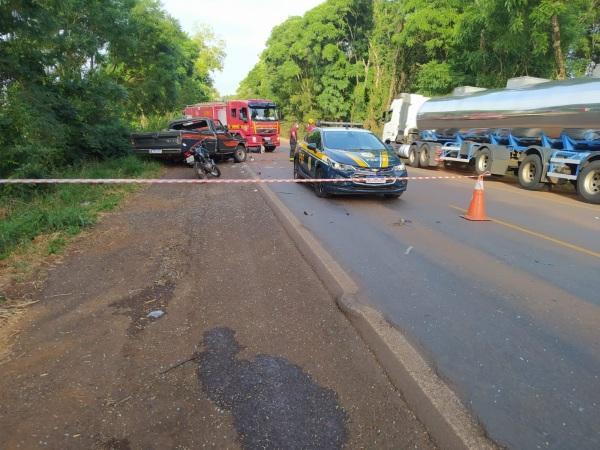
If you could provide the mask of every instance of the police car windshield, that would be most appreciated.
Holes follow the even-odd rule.
[[[365,132],[359,132],[350,130],[330,131],[326,130],[323,134],[325,147],[331,149],[335,149],[351,151],[372,150],[385,150],[384,144],[375,136],[371,133]]]

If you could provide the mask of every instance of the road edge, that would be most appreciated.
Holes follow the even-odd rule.
[[[339,308],[345,315],[374,354],[393,384],[402,394],[410,407],[440,447],[446,449],[496,449],[500,448],[486,436],[485,431],[446,383],[440,378],[416,349],[399,330],[391,326],[382,314],[358,300],[358,286],[308,229],[304,227],[301,223],[266,184],[258,183],[259,191],[299,250],[336,301]],[[248,164],[248,170],[251,177],[255,179],[260,178]]]

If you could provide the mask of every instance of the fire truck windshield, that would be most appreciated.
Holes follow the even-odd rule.
[[[276,107],[250,107],[251,113],[251,119],[255,121],[275,121],[279,120],[279,116],[278,111]]]

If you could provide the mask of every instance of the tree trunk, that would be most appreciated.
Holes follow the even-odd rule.
[[[393,60],[390,88],[388,94],[387,102],[386,107],[390,105],[392,101],[395,97],[398,92],[398,89],[404,89],[404,78],[405,76],[404,71],[401,71],[400,78],[398,78],[398,68],[401,64],[400,59],[402,52],[400,47],[398,47],[395,52]]]
[[[557,75],[558,79],[566,79],[566,70],[565,63],[561,46],[560,26],[557,14],[552,16],[552,37],[557,71]]]

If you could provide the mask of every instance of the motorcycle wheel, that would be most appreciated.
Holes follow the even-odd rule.
[[[200,179],[204,179],[206,178],[206,174],[203,167],[202,166],[197,160],[194,164],[194,171],[195,171],[198,178]]]
[[[213,177],[218,178],[221,176],[221,172],[219,168],[215,165],[213,165],[213,167],[210,172],[210,173]]]

